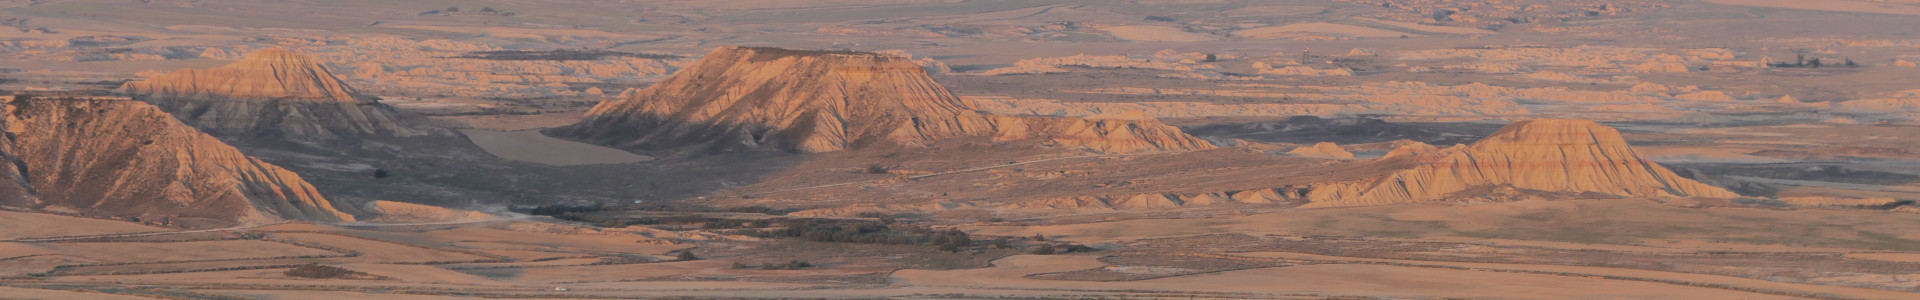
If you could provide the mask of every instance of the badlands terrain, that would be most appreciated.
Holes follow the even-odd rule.
[[[1920,80],[1920,0],[1448,0],[828,1],[352,1],[0,0],[0,231],[0,299],[758,299],[1920,299]]]

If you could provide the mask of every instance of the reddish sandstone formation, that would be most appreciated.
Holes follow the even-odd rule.
[[[699,62],[660,83],[620,100],[602,102],[577,124],[553,130],[551,134],[633,149],[660,150],[693,148],[717,151],[752,148],[765,148],[804,153],[827,152],[874,145],[924,146],[940,139],[960,137],[992,137],[997,140],[1041,139],[1058,144],[1105,152],[1178,151],[1210,148],[1214,146],[1143,115],[1124,118],[1041,118],[990,116],[977,113],[975,104],[957,96],[927,76],[923,68],[904,58],[873,53],[789,50],[770,48],[722,47],[711,52]]]
[[[182,70],[124,84],[119,91],[150,102],[190,125],[215,135],[248,137],[275,136],[297,139],[327,139],[371,135],[413,135],[415,131],[402,125],[393,109],[359,94],[314,60],[291,50],[273,48],[252,52],[240,61],[219,68]]]
[[[1309,206],[1359,206],[1422,202],[1445,198],[1454,193],[1476,188],[1505,186],[1525,190],[1571,193],[1593,193],[1626,197],[1736,197],[1731,192],[1682,177],[1636,153],[1615,129],[1587,120],[1561,119],[1536,119],[1513,123],[1490,136],[1468,146],[1445,150],[1438,155],[1413,155],[1432,147],[1410,148],[1388,158],[1415,161],[1415,167],[1375,179],[1317,185],[1313,189]]]

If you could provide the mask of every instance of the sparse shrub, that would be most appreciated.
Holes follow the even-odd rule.
[[[1051,255],[1056,254],[1056,250],[1050,245],[1043,245],[1031,251],[1031,254],[1040,255]]]
[[[692,249],[687,249],[682,251],[676,256],[676,260],[681,261],[686,261],[699,260],[700,258],[692,252]]]
[[[890,169],[882,165],[874,164],[866,167],[865,173],[872,174],[886,174],[890,173]]]
[[[1045,235],[1037,233],[1031,238],[1035,241],[1046,241]]]
[[[763,263],[759,268],[766,270],[797,270],[797,269],[813,267],[811,263],[805,261],[795,260],[790,260],[789,262],[783,263]],[[736,268],[749,268],[747,265],[736,263]]]
[[[338,267],[320,265],[316,263],[312,263],[305,265],[301,265],[288,270],[284,274],[291,277],[319,279],[384,279],[384,277],[369,274]]]
[[[857,220],[831,220],[812,219],[780,221],[767,229],[742,231],[741,234],[764,238],[797,238],[809,241],[826,242],[908,245],[915,244],[931,244],[937,246],[950,244],[963,248],[970,244],[971,240],[967,233],[956,230],[935,230],[924,226]]]
[[[1084,252],[1090,252],[1098,250],[1089,246],[1075,244],[1066,246],[1065,253]]]
[[[757,213],[771,215],[784,215],[791,212],[791,210],[770,208],[765,206],[756,205],[754,206],[732,207],[723,209],[720,211],[729,212],[752,213]]]

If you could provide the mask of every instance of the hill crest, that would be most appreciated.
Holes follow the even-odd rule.
[[[1515,122],[1474,144],[1448,149],[1434,155],[1398,156],[1387,159],[1412,161],[1414,167],[1374,179],[1317,186],[1309,197],[1314,201],[1307,206],[1356,206],[1413,203],[1445,199],[1459,192],[1477,188],[1508,187],[1524,190],[1564,193],[1586,193],[1626,197],[1699,197],[1730,198],[1738,196],[1726,190],[1687,179],[1639,155],[1615,129],[1588,120],[1566,119],[1536,119]]]
[[[600,103],[579,123],[548,131],[555,135],[624,148],[654,151],[688,149],[715,152],[762,148],[801,153],[829,152],[878,145],[926,146],[940,139],[963,137],[992,137],[996,140],[1040,138],[1097,151],[1177,151],[1212,148],[1212,145],[1151,119],[1103,119],[1082,124],[1038,117],[991,116],[978,113],[975,104],[956,95],[929,77],[923,68],[904,58],[874,53],[721,46],[665,81],[619,99]],[[1136,141],[1155,138],[1179,141]],[[1103,145],[1108,142],[1127,144],[1123,146]],[[1137,126],[1111,126],[1126,122]],[[1091,127],[1098,130],[1074,131]]]

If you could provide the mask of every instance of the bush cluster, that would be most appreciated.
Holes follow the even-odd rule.
[[[338,267],[315,264],[300,265],[288,270],[284,274],[292,277],[322,279],[373,279],[379,277],[373,275]]]
[[[972,239],[967,233],[955,229],[939,230],[917,225],[893,224],[885,222],[833,220],[793,220],[781,223],[781,227],[743,232],[747,235],[765,238],[797,238],[810,241],[823,242],[875,244],[905,245],[926,244],[938,246],[947,251],[957,251],[971,245]]]

